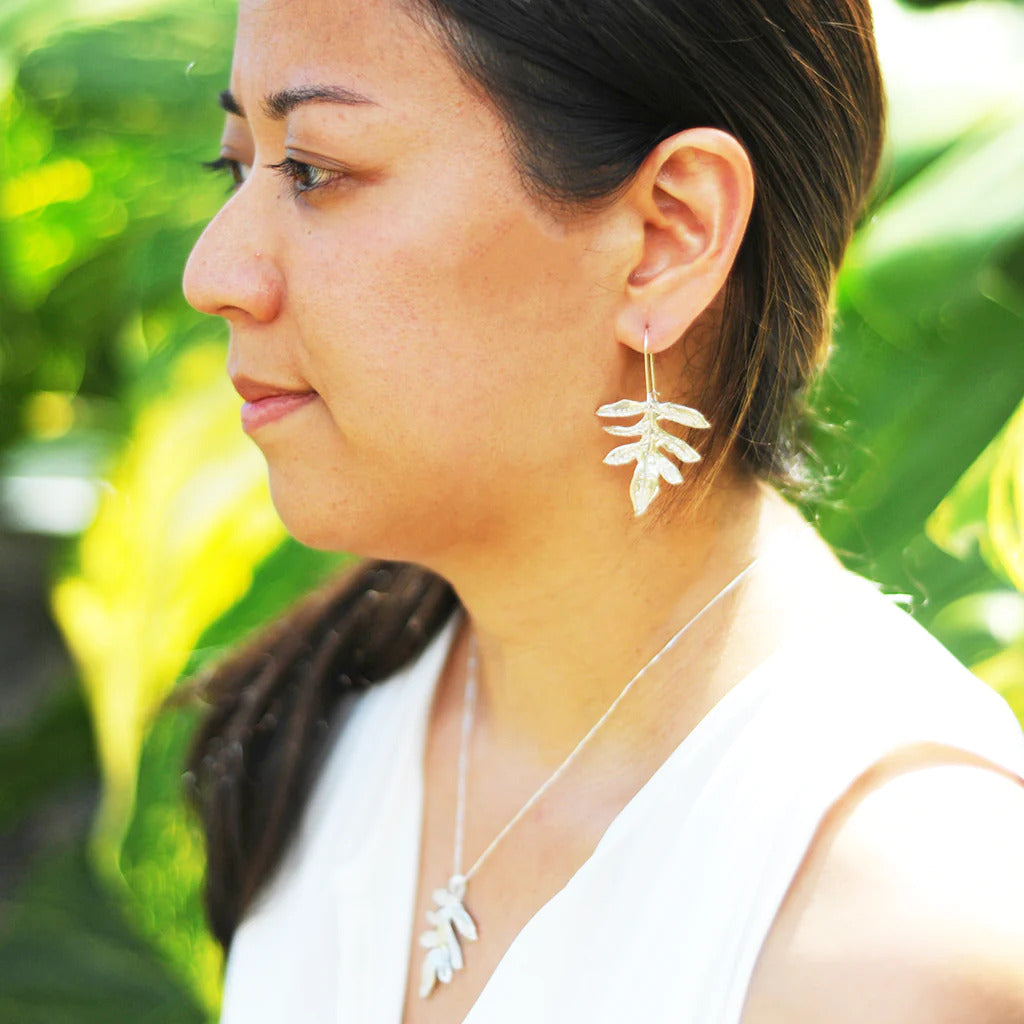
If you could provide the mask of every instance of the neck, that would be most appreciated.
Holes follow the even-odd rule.
[[[620,508],[587,515],[582,524],[577,510],[563,523],[546,521],[544,533],[508,543],[497,555],[492,537],[478,559],[465,552],[434,568],[453,584],[467,612],[439,687],[435,713],[445,716],[461,714],[469,629],[476,637],[478,697],[474,730],[493,749],[514,749],[542,766],[556,766],[612,704],[629,681],[643,669],[614,728],[617,743],[633,747],[648,740],[664,717],[666,693],[644,668],[655,654],[748,564],[771,546],[774,535],[793,528],[798,514],[767,487],[752,480],[732,478],[716,486],[699,510],[653,526],[623,521]],[[745,623],[742,594],[747,580],[760,569],[757,565],[738,585],[716,602],[673,643],[658,671],[667,680],[682,669],[706,694],[727,685],[726,677],[740,663],[765,656],[766,637]],[[678,684],[672,699],[690,698],[698,706],[700,694],[680,694]]]

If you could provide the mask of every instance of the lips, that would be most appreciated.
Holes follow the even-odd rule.
[[[236,390],[245,401],[241,409],[241,424],[247,434],[272,422],[276,421],[306,405],[318,397],[316,392],[308,389],[302,390],[264,383],[242,375],[232,376],[232,382]]]

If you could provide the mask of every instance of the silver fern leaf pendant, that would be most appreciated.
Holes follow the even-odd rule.
[[[705,429],[711,426],[700,412],[684,405],[658,400],[654,378],[653,355],[647,351],[648,335],[645,328],[644,346],[646,398],[643,402],[627,399],[604,405],[597,410],[597,415],[607,417],[642,416],[633,426],[605,426],[604,431],[617,436],[638,436],[639,440],[613,448],[602,461],[609,465],[624,465],[635,460],[636,464],[630,486],[630,496],[636,517],[643,514],[659,492],[661,479],[670,484],[680,484],[684,479],[679,469],[661,450],[668,452],[685,464],[700,461],[701,457],[695,449],[660,426],[658,420],[664,419],[686,426]]]
[[[424,998],[431,993],[438,981],[447,984],[452,980],[455,971],[465,966],[456,931],[465,938],[472,941],[479,938],[475,924],[463,905],[466,887],[466,877],[456,874],[450,879],[447,888],[433,890],[433,897],[438,908],[426,912],[427,919],[432,928],[420,934],[419,943],[427,949],[422,966],[419,995]]]

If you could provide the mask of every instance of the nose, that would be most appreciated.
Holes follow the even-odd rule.
[[[186,300],[200,312],[221,316],[235,323],[248,318],[263,323],[270,322],[278,315],[284,290],[280,271],[273,256],[273,249],[265,232],[252,227],[266,221],[244,203],[246,188],[245,184],[225,204],[207,226],[195,244],[186,263],[182,285]]]

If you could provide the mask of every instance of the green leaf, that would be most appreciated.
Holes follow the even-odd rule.
[[[902,589],[912,585],[903,562],[907,550],[930,514],[1008,420],[1024,392],[1024,360],[1020,356],[1024,319],[1008,295],[1021,286],[1005,272],[1024,245],[1024,194],[1017,183],[1024,178],[1024,121],[968,139],[885,203],[857,239],[839,283],[839,328],[830,368],[814,390],[813,403],[827,421],[840,421],[844,429],[813,432],[811,442],[825,465],[844,480],[843,502],[823,505],[816,510],[821,531],[839,550],[857,553],[880,576]],[[1003,282],[997,295],[990,285],[997,277]]]
[[[7,916],[0,937],[0,1020],[16,1024],[110,1024],[114,1021],[130,1021],[134,1024],[202,1024],[210,1018],[192,999],[187,989],[170,976],[150,947],[128,923],[88,865],[84,849],[77,848],[57,854],[41,864],[6,905]]]
[[[928,536],[938,545],[953,554],[963,557],[972,546],[976,546],[991,568],[1019,590],[1024,591],[1024,402],[1010,420],[934,511],[927,523]]]

